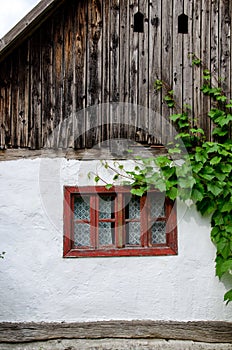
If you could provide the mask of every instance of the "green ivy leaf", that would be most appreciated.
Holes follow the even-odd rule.
[[[177,198],[178,192],[177,188],[175,187],[171,187],[170,189],[166,191],[166,195],[172,200],[175,200]]]
[[[215,135],[222,137],[228,134],[228,130],[224,130],[223,128],[217,127],[215,129],[214,127],[212,134]]]
[[[225,102],[227,101],[227,97],[223,95],[220,95],[216,97],[217,102],[218,101]]]
[[[209,174],[205,173],[202,173],[204,174],[199,174],[199,176],[208,181],[210,181],[216,176],[214,175]]]
[[[113,186],[113,184],[108,184],[104,187],[108,190],[110,190]]]
[[[217,179],[218,180],[222,182],[226,179],[227,175],[228,174],[224,173],[215,172],[215,176]]]
[[[130,192],[131,192],[131,194],[141,197],[142,197],[147,190],[147,188],[143,187],[139,187],[141,188],[132,188]]]
[[[217,260],[216,269],[216,274],[220,279],[223,275],[224,274],[230,270],[232,270],[232,259],[225,260],[223,259],[218,260],[220,259]]]
[[[194,188],[196,189],[193,189],[191,196],[192,198],[195,202],[202,201],[204,197],[204,192],[202,192],[198,189]]]
[[[232,202],[226,202],[221,209],[222,214],[223,213],[227,212],[231,212],[232,210]]]
[[[212,201],[212,199],[208,197],[209,198],[205,197],[204,198],[201,202],[197,202],[196,204],[198,209],[202,215],[209,215],[213,213],[216,207],[216,203]]]
[[[196,182],[196,180],[192,177],[188,176],[190,177],[183,177],[185,178],[179,177],[178,180],[178,185],[182,188],[192,188],[193,186]]]
[[[95,176],[95,179],[94,179],[96,183],[99,182],[100,178],[99,176]]]
[[[166,191],[166,184],[165,180],[161,179],[159,179],[155,184],[155,186],[159,191],[164,192]]]
[[[223,163],[222,165],[221,163],[221,171],[224,173],[230,173],[232,169],[232,165],[227,163]]]
[[[194,129],[196,128],[192,128],[191,127],[190,132],[194,134],[197,133],[199,133],[203,135],[204,135],[204,130],[200,128]]]
[[[214,157],[210,160],[210,164],[213,165],[220,163],[220,162],[222,158],[223,157],[216,156]]]
[[[203,163],[199,162],[198,163],[194,162],[196,163],[192,163],[192,167],[193,173],[194,171],[197,175],[199,172],[203,167]]]
[[[223,189],[213,183],[208,183],[207,186],[208,191],[210,191],[214,196],[218,196],[223,190]]]
[[[200,162],[204,164],[206,162],[207,158],[206,154],[204,152],[200,151],[201,152],[197,152],[195,155],[195,158],[197,162]]]
[[[226,306],[231,300],[232,302],[232,289],[228,291],[224,296],[224,301],[226,301]]]
[[[170,116],[170,120],[174,121],[175,122],[180,119],[181,115],[182,114],[174,114]]]
[[[160,156],[156,158],[155,161],[156,165],[157,165],[161,168],[165,166],[170,164],[171,162],[171,160],[166,156]]]

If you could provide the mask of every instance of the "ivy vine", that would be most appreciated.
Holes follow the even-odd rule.
[[[184,201],[191,199],[200,213],[211,217],[211,238],[216,247],[216,274],[220,279],[227,274],[232,274],[232,142],[230,137],[232,121],[232,100],[228,100],[220,86],[213,86],[211,72],[207,69],[203,69],[201,60],[193,55],[191,64],[202,68],[203,73],[203,84],[200,91],[210,98],[210,109],[207,117],[211,120],[213,141],[206,140],[204,130],[194,125],[190,117],[191,113],[191,106],[178,107],[174,97],[174,91],[168,87],[166,83],[156,79],[155,86],[156,91],[165,90],[164,100],[171,109],[176,112],[169,117],[177,131],[174,142],[168,145],[167,154],[145,159],[137,156],[133,170],[127,171],[121,163],[111,169],[115,172],[114,180],[118,180],[122,176],[124,184],[130,184],[132,194],[142,196],[152,187],[157,188],[172,200],[178,198]],[[223,296],[226,303],[232,302],[232,288]],[[109,162],[103,162],[105,169],[110,167]],[[113,184],[106,183],[106,188],[110,189]],[[101,178],[97,175],[94,180],[98,182]],[[178,159],[183,159],[179,163]]]

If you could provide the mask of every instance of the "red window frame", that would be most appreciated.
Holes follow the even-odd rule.
[[[140,237],[141,241],[141,245],[125,245],[125,222],[137,221],[132,219],[126,219],[123,205],[125,196],[130,194],[130,187],[122,186],[113,187],[109,190],[102,186],[75,187],[71,186],[64,186],[64,230],[63,257],[97,257],[130,256],[152,256],[175,255],[178,253],[177,240],[177,224],[176,203],[165,197],[165,216],[158,220],[166,222],[166,243],[151,244],[149,222],[149,201],[146,194],[140,200],[140,224],[142,233]],[[99,247],[98,242],[98,232],[99,216],[97,211],[98,207],[98,194],[104,194],[116,196],[115,205],[115,216],[113,220],[108,219],[104,221],[109,222],[114,221],[115,225],[115,244],[111,246]],[[91,247],[74,247],[74,197],[77,195],[86,195],[90,196],[90,235]],[[152,192],[160,192],[157,190],[151,190],[148,194]]]

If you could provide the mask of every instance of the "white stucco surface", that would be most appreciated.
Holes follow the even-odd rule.
[[[179,252],[178,256],[156,257],[138,257],[66,259],[62,258],[63,232],[63,185],[86,185],[87,174],[98,162],[57,159],[39,159],[29,160],[23,159],[0,163],[0,251],[6,251],[5,258],[0,261],[0,321],[77,321],[130,319],[173,320],[185,321],[192,320],[223,320],[232,321],[232,305],[224,306],[223,296],[228,287],[228,281],[219,282],[215,275],[214,263],[215,249],[210,240],[210,230],[209,219],[203,218],[195,211],[178,202],[178,240]]]

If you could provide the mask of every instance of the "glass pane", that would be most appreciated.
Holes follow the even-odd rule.
[[[104,195],[100,195],[99,198],[99,219],[109,219],[114,218],[114,204],[115,196]]]
[[[132,196],[129,202],[126,207],[126,218],[131,219],[139,219],[140,217],[140,198],[135,196]]]
[[[131,222],[126,224],[126,244],[129,245],[140,245],[140,222]]]
[[[114,234],[114,224],[109,222],[99,222],[99,245],[101,246],[110,245],[114,244],[115,239]]]
[[[77,220],[77,219],[82,220],[90,220],[90,196],[75,196],[74,201],[74,219]]]
[[[129,245],[140,245],[140,222],[127,222],[126,225],[126,244]],[[125,208],[125,213],[126,219],[130,219],[128,220],[135,219],[140,219],[140,198],[136,196],[132,196],[131,198],[127,197],[126,200],[126,204],[128,200],[128,203]]]
[[[151,206],[151,217],[164,217],[165,215],[165,194],[158,193],[160,194],[155,193],[150,196]]]
[[[89,224],[85,224],[75,223],[74,230],[74,245],[77,247],[90,246],[90,226]]]
[[[166,243],[166,223],[164,222],[155,222],[152,226],[151,230],[152,234],[152,244],[165,243]]]

